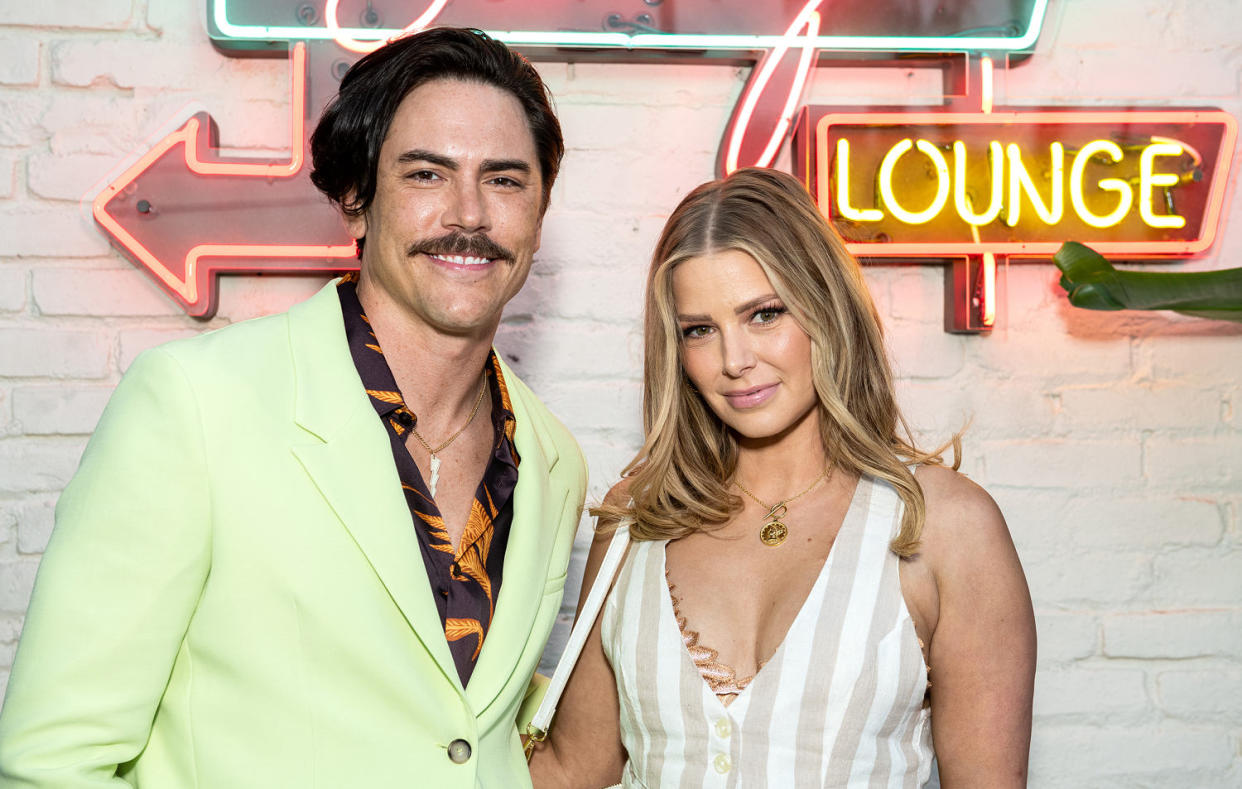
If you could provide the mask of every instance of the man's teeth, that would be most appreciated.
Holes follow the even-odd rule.
[[[456,265],[477,266],[484,265],[490,262],[489,258],[467,256],[451,255],[438,255],[436,256],[445,261]]]

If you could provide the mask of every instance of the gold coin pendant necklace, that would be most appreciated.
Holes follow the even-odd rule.
[[[781,519],[785,517],[788,511],[788,504],[813,490],[823,481],[830,476],[833,467],[829,467],[810,484],[806,489],[795,495],[771,505],[762,501],[739,482],[734,479],[734,484],[747,496],[761,507],[769,510],[763,518],[764,522],[759,531],[759,540],[768,547],[775,547],[781,545],[788,536],[788,527]]]
[[[465,423],[462,427],[437,446],[433,448],[412,426],[410,432],[429,454],[430,460],[430,476],[428,487],[430,495],[435,498],[441,461],[438,454],[460,436],[472,422],[478,412],[485,392],[487,388],[487,377],[484,373],[482,385],[472,409]]]

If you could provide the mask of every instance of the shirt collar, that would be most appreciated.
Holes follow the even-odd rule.
[[[350,273],[341,278],[338,289],[349,349],[363,385],[378,415],[390,419],[407,429],[417,425],[417,416],[406,404],[357,295],[358,274]],[[516,427],[516,419],[498,356],[492,348],[483,367],[488,377],[491,400],[491,415],[498,446],[501,440],[513,441]]]

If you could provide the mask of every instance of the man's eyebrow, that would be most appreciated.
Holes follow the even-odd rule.
[[[482,164],[481,171],[485,173],[492,173],[506,171],[516,171],[525,174],[529,174],[532,170],[530,163],[521,159],[486,159]]]
[[[454,172],[459,171],[461,166],[457,160],[445,155],[422,149],[411,149],[400,154],[397,158],[397,165],[405,165],[419,163],[425,163],[435,165]],[[485,173],[510,172],[519,172],[525,174],[532,172],[532,167],[530,163],[522,159],[485,159],[481,165],[481,172]]]
[[[421,149],[413,149],[401,153],[397,158],[397,163],[401,165],[421,162],[425,162],[455,171],[459,169],[459,163],[454,159],[434,152]]]

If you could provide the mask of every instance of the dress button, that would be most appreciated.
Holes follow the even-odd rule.
[[[455,739],[448,745],[448,755],[451,761],[457,764],[463,764],[469,760],[472,752],[470,744],[466,741],[462,739]]]
[[[726,718],[720,718],[715,723],[715,730],[718,736],[722,738],[728,738],[731,733],[731,726],[730,721]]]
[[[726,754],[718,754],[714,760],[714,767],[718,773],[724,774],[730,771],[731,767],[731,762],[729,758]]]

